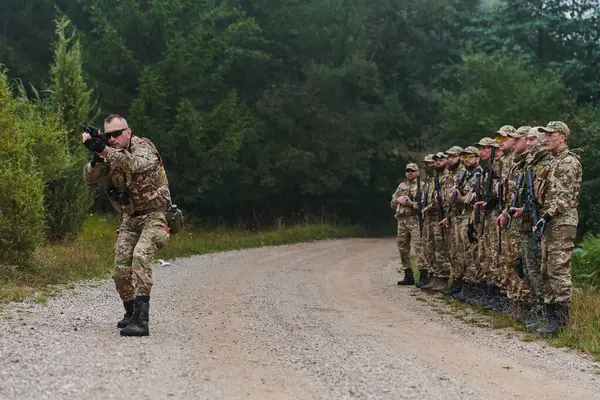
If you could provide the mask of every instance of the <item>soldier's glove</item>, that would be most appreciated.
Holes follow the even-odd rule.
[[[83,145],[89,150],[97,153],[101,153],[105,149],[106,145],[100,138],[96,138],[94,137],[84,142]]]
[[[536,229],[535,234],[537,238],[541,238],[543,235],[547,225],[552,219],[553,217],[546,213],[540,219],[535,225]]]

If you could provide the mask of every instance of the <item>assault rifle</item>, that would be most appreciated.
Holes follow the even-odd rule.
[[[439,174],[437,172],[434,177],[434,186],[436,194],[436,197],[439,215],[439,219],[440,223],[445,217],[445,213],[444,210],[443,200],[439,178]],[[443,229],[442,230],[442,237],[444,236]]]
[[[490,205],[492,191],[493,189],[493,164],[496,152],[496,147],[492,147],[487,172],[487,177],[484,198],[486,205],[484,211],[483,219],[481,223],[481,235],[484,235],[485,222]]]
[[[513,216],[515,212],[512,208],[516,208],[519,203],[519,199],[520,191],[523,181],[524,177],[524,173],[522,172],[518,175],[515,188],[513,193],[513,197],[510,204],[509,212],[509,220],[507,225],[507,229],[510,229],[512,222]]]
[[[468,226],[467,234],[469,242],[473,243],[478,241],[477,236],[476,226],[478,226],[481,220],[480,217],[480,207],[476,205],[474,210],[475,214],[474,219],[474,223],[470,223]],[[475,201],[476,203],[481,201],[481,172],[477,171],[475,174],[475,187],[474,185],[475,193]]]
[[[526,173],[526,178],[527,192],[525,204],[531,215],[532,227],[539,221],[540,217],[539,212],[539,208],[535,199],[534,184],[535,178],[533,170],[529,169]],[[544,229],[537,229],[533,234],[538,244],[538,246],[541,245],[541,239],[544,233]]]
[[[462,191],[462,186],[469,175],[465,169],[461,174],[458,181],[457,186],[457,187],[453,193],[449,202],[447,215],[448,223],[451,223],[451,213],[454,208],[458,194],[460,193],[462,194],[461,189]]]
[[[88,125],[85,123],[80,125],[83,131],[91,136],[93,141],[95,139],[99,139],[107,146],[109,146],[109,137],[104,133],[100,129],[93,126]],[[95,152],[91,152],[90,159],[92,168],[98,162],[104,162]]]
[[[502,207],[502,203],[504,192],[502,173],[503,164],[501,160],[499,163],[499,172],[498,195],[498,215],[502,215],[503,210]],[[502,227],[498,223],[498,254],[502,254]]]
[[[423,231],[423,217],[422,213],[423,207],[421,196],[422,198],[421,188],[421,184],[420,175],[417,175],[416,182],[417,185],[416,198],[418,210],[418,219],[420,236],[422,239]]]

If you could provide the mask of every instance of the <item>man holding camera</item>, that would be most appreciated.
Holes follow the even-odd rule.
[[[113,206],[121,215],[121,223],[115,247],[115,266],[113,277],[116,287],[125,307],[125,316],[117,325],[122,336],[149,336],[149,303],[152,284],[152,260],[155,252],[167,242],[169,236],[166,212],[171,203],[168,182],[161,158],[154,144],[148,139],[134,136],[125,119],[113,113],[104,120],[104,132],[93,135],[82,133],[83,145],[95,154],[93,160],[85,165],[83,173],[85,182],[91,185],[106,176],[110,183],[107,192]]]

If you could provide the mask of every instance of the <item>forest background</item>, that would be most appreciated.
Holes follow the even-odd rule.
[[[580,209],[579,237],[600,232],[600,166],[597,162],[600,146],[600,1],[316,0],[67,0],[7,0],[0,3],[0,61],[3,65],[0,82],[0,257],[4,264],[20,264],[43,243],[75,240],[91,212],[111,212],[101,186],[91,189],[81,182],[81,168],[88,156],[80,142],[81,122],[101,126],[103,117],[112,112],[126,116],[135,134],[149,138],[160,148],[175,201],[197,225],[250,229],[311,220],[359,224],[371,230],[393,225],[388,199],[403,176],[405,163],[454,145],[467,146],[504,125],[541,125],[553,120],[563,120],[571,127],[570,147],[579,148],[584,172]]]

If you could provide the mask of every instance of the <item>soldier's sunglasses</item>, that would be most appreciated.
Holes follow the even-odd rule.
[[[412,169],[406,169],[406,172],[409,173],[416,172],[416,170]]]
[[[473,154],[466,154],[461,156],[461,158],[464,160],[468,160],[475,159],[476,156]]]
[[[509,140],[509,137],[507,136],[502,136],[500,135],[496,137],[496,141],[499,143],[501,143],[505,142]]]
[[[129,128],[124,128],[122,129],[109,132],[105,132],[105,134],[109,137],[117,138],[118,137],[126,130]]]

